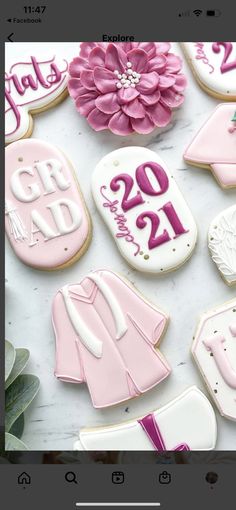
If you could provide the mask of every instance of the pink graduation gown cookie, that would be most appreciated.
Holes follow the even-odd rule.
[[[133,450],[148,451],[155,450],[159,452],[167,451],[210,450],[215,448],[217,433],[217,429],[215,415],[212,407],[210,403],[203,393],[197,387],[192,386],[166,405],[139,419],[110,426],[97,428],[83,429],[80,432],[80,440],[75,443],[74,450],[102,450],[107,451],[124,450]]]
[[[191,213],[173,177],[168,170],[166,165],[156,153],[146,148],[140,147],[127,147],[115,151],[102,158],[96,167],[92,179],[92,191],[97,207],[112,235],[120,252],[130,265],[143,272],[161,273],[175,269],[186,261],[190,256],[196,243],[197,231],[196,225]]]
[[[217,406],[221,415],[232,420],[236,420],[236,299],[215,308],[204,315],[201,320],[196,333],[192,347],[192,353],[209,391]]]
[[[208,244],[212,259],[215,263],[221,275],[227,284],[230,285],[236,284],[236,205],[233,205],[220,213],[212,222],[209,228],[208,239]]]
[[[30,266],[40,269],[46,270],[62,268],[77,260],[85,251],[90,241],[90,219],[74,173],[70,163],[61,151],[49,143],[36,139],[26,139],[11,144],[6,148],[5,167],[5,199],[6,233],[13,249],[21,261]]]
[[[187,59],[194,75],[200,86],[209,94],[219,99],[228,100],[236,100],[236,42],[192,42],[190,43],[182,43],[182,46]]]
[[[68,67],[68,63],[64,58],[51,54],[46,58],[42,58],[29,54],[28,58],[23,58],[23,61],[17,62],[6,68],[5,77],[5,141],[7,144],[21,138],[25,138],[31,135],[33,128],[33,123],[32,114],[38,113],[60,102],[67,94]]]
[[[79,284],[67,285],[61,288],[56,295],[53,305],[53,324],[56,337],[56,364],[55,373],[56,377],[66,382],[79,383],[85,382],[88,387],[94,407],[100,408],[114,405],[141,394],[152,388],[166,378],[170,373],[170,368],[166,361],[159,351],[154,348],[158,344],[167,324],[167,318],[165,314],[149,303],[127,282],[111,271],[99,270],[88,274]]]
[[[225,103],[217,106],[209,118],[204,124],[194,138],[184,153],[184,159],[192,165],[205,168],[210,169],[221,187],[226,188],[236,187],[236,103]]]

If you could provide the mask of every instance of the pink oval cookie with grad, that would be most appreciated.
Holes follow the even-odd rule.
[[[86,249],[90,241],[91,233],[90,219],[72,167],[70,163],[61,151],[49,143],[35,139],[28,139],[15,142],[6,148],[5,171],[5,194],[6,232],[13,249],[21,261],[30,266],[38,269],[47,270],[60,269],[71,264],[80,258]]]

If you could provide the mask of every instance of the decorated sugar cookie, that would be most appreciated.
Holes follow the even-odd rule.
[[[211,450],[215,448],[217,433],[216,421],[214,412],[210,403],[203,393],[197,387],[192,386],[166,405],[141,418],[111,426],[87,429],[80,430],[80,440],[75,443],[74,449],[79,450],[131,450],[148,451],[155,450],[159,452],[168,451]]]
[[[236,42],[192,42],[190,43],[182,43],[182,46],[187,59],[194,75],[201,87],[209,94],[219,99],[228,100],[236,100]]]
[[[227,103],[218,105],[209,118],[196,135],[184,153],[184,159],[190,164],[194,166],[210,169],[221,187],[226,188],[236,187],[236,103]]]
[[[198,327],[194,340],[192,348],[192,353],[207,386],[222,416],[236,421],[236,301],[235,299],[210,311],[203,316]]]
[[[233,205],[220,213],[212,222],[209,229],[208,238],[208,245],[213,260],[217,266],[220,273],[228,285],[232,285],[236,283],[236,205]]]
[[[23,61],[18,61],[6,68],[5,77],[5,141],[7,144],[22,138],[30,137],[33,129],[33,120],[32,115],[45,110],[61,101],[67,94],[68,62],[64,58],[51,54],[46,58],[40,58],[29,53],[28,58],[23,58]]]
[[[142,394],[164,380],[170,373],[170,367],[159,351],[155,348],[159,343],[162,335],[166,329],[167,319],[166,315],[145,299],[127,282],[111,271],[99,270],[88,274],[80,283],[62,287],[56,295],[53,305],[53,324],[56,337],[56,366],[55,373],[56,377],[63,381],[75,383],[86,383],[88,387],[94,407],[99,408],[111,406]]]
[[[196,224],[186,203],[171,174],[165,164],[157,154],[150,150],[142,147],[129,147],[116,150],[103,158],[97,165],[92,178],[92,191],[97,206],[121,253],[128,263],[136,269],[146,272],[161,273],[172,270],[184,263],[190,256],[195,246],[197,234]]]
[[[144,134],[149,133],[157,127],[162,127],[170,124],[172,110],[181,105],[184,100],[184,91],[186,87],[186,79],[182,72],[182,61],[180,57],[172,53],[170,43],[149,42],[131,43],[117,43],[85,42],[80,45],[79,56],[75,57],[69,67],[70,78],[68,84],[69,92],[79,113],[86,118],[90,126],[97,131],[107,129],[118,135],[127,135],[133,132]]]
[[[36,139],[26,139],[11,144],[6,148],[5,171],[5,181],[6,185],[5,198],[6,233],[13,249],[21,261],[33,267],[46,270],[62,268],[78,260],[87,248],[91,235],[91,229],[89,216],[73,170],[69,161],[57,148],[46,142]]]

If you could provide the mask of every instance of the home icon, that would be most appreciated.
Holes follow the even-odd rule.
[[[21,473],[18,477],[18,484],[21,485],[30,485],[31,483],[31,477],[25,472]]]

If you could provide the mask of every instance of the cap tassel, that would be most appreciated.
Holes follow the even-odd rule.
[[[7,200],[5,203],[5,214],[8,215],[9,224],[10,230],[11,235],[13,235],[15,240],[17,241],[21,241],[21,242],[29,238],[25,227],[16,209],[12,207],[11,203]]]

